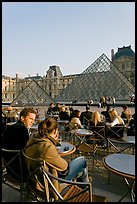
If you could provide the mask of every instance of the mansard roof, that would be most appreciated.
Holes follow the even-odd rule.
[[[126,46],[128,47],[124,46],[122,48],[118,48],[118,51],[114,54],[113,59],[114,60],[115,60],[123,56],[128,57],[135,57],[135,53],[134,52],[131,48],[131,46]]]

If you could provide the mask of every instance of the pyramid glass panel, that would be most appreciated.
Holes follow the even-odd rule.
[[[48,104],[55,101],[51,99],[51,98],[42,88],[35,80],[32,80],[26,87],[14,100],[11,104],[13,106],[19,106],[36,105]]]
[[[81,74],[73,81],[63,90],[61,92],[55,99],[56,102],[73,102],[71,101],[84,102],[88,100],[88,99],[92,99],[94,101],[98,102],[101,96],[111,97],[115,97],[117,101],[129,101],[130,96],[135,93],[135,88],[131,83],[121,72],[108,58],[105,54],[103,54],[94,62]]]

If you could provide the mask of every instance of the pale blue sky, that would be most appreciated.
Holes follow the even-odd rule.
[[[111,48],[117,53],[118,47],[129,46],[135,51],[135,2],[2,2],[2,75],[13,77],[18,73],[21,78],[29,75],[33,76],[37,74],[44,76],[49,68],[49,66],[56,65],[60,67],[63,75],[73,74],[77,74],[81,73],[99,57],[104,53],[111,60]]]

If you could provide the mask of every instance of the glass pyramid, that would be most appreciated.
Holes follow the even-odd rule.
[[[31,105],[29,106],[36,105],[48,104],[55,101],[53,100],[52,100],[50,96],[44,91],[46,90],[43,90],[41,86],[33,79],[33,80],[30,81],[30,82],[20,94],[15,98],[11,104],[11,106],[26,106]]]
[[[112,97],[116,97],[114,98],[118,101],[129,101],[131,95],[135,93],[135,88],[131,83],[121,72],[108,58],[105,54],[103,54],[94,62],[81,74],[74,80],[63,90],[60,93],[55,99],[56,102],[70,102],[75,101],[80,102],[84,102],[90,99],[94,101],[94,102],[98,102],[101,96]]]

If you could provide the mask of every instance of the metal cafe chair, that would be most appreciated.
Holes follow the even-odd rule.
[[[3,183],[8,186],[20,192],[20,201],[22,201],[24,195],[25,197],[26,195],[26,185],[25,176],[24,172],[27,174],[26,168],[23,172],[23,168],[25,168],[25,164],[24,166],[22,158],[21,150],[11,150],[2,148],[2,183]],[[18,161],[18,166],[16,166],[16,165]],[[18,170],[18,172],[15,171]]]
[[[35,201],[40,202],[106,202],[108,201],[106,197],[94,194],[92,194],[92,187],[91,183],[87,182],[88,183],[82,182],[71,181],[55,176],[51,173],[45,169],[45,161],[41,159],[35,159],[26,155],[23,149],[23,154],[26,160],[27,164],[29,163],[27,162],[35,162],[36,166],[39,166],[33,170],[28,166],[29,174],[27,181],[27,185],[29,190],[30,195]],[[32,181],[31,178],[39,171],[42,173],[43,177],[44,189],[44,193],[41,193],[39,192],[32,186],[31,181]],[[61,186],[61,191],[59,192],[55,185],[54,186],[55,181],[59,182]],[[51,188],[52,190],[56,196],[50,196]],[[49,192],[46,190],[47,186],[50,187],[50,191]],[[81,187],[82,185],[82,189]]]
[[[77,131],[73,130],[71,132],[72,135],[70,136],[74,139],[71,141],[76,147],[75,155],[76,154],[78,156],[84,155],[89,161],[92,161],[92,165],[88,165],[92,167],[92,170],[94,170],[95,161],[97,152],[98,145],[96,139],[94,139],[94,135],[92,131],[90,130],[88,130],[92,133],[90,134],[86,134],[86,133],[82,135],[82,134],[77,133]],[[89,138],[92,137],[93,137],[92,143],[91,144]],[[84,130],[88,131],[87,129]]]
[[[129,142],[131,141],[126,141],[122,139],[114,139],[108,138],[108,149],[110,154],[110,151],[113,147],[113,152],[116,153],[122,153],[130,149],[132,149],[132,154],[134,154],[134,151],[135,143]]]
[[[125,132],[126,126],[124,125],[116,125],[112,127],[106,125],[106,137],[109,138],[122,138],[123,136],[124,130]]]

